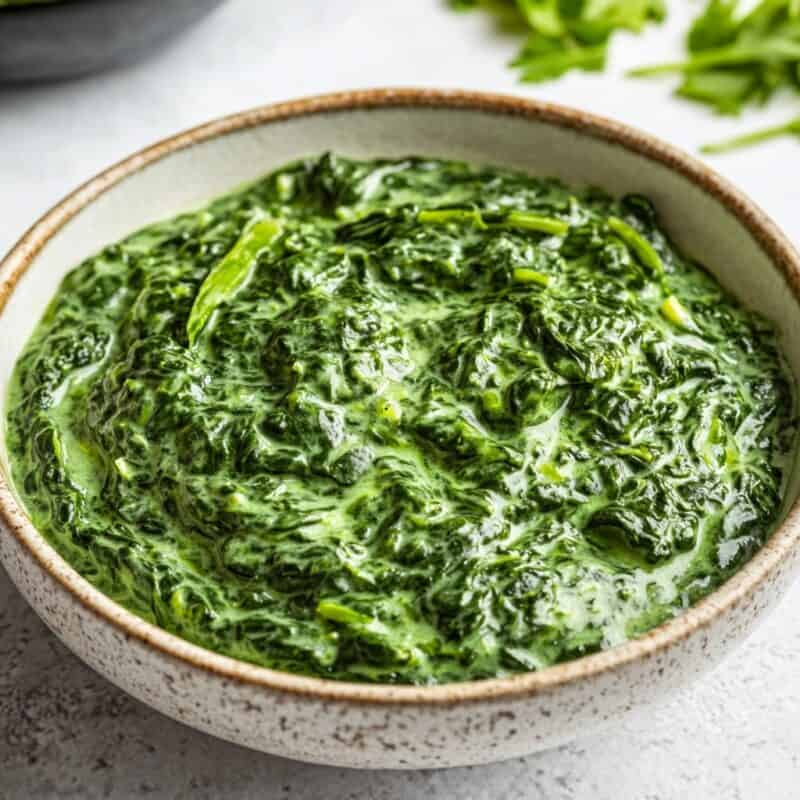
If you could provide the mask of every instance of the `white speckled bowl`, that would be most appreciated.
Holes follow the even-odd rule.
[[[782,525],[763,549],[725,585],[683,615],[622,646],[535,673],[510,678],[424,688],[341,683],[290,675],[242,663],[201,649],[144,622],[96,591],[61,559],[32,526],[14,495],[3,444],[0,440],[0,557],[14,582],[50,628],[81,658],[124,690],[177,720],[246,746],[302,760],[359,767],[433,767],[479,763],[517,756],[556,745],[655,701],[706,671],[745,636],[783,593],[799,560],[798,474],[792,476]],[[0,264],[0,394],[4,399],[14,361],[65,272],[87,255],[145,224],[194,207],[289,160],[329,149],[358,157],[427,154],[510,166],[572,182],[597,184],[614,193],[641,192],[653,199],[668,231],[685,251],[705,261],[730,290],[779,324],[785,352],[795,374],[800,375],[800,258],[774,224],[742,194],[692,158],[628,127],[572,110],[513,98],[461,92],[379,90],[336,95],[260,108],[208,124],[150,147],[93,178],[38,221]]]

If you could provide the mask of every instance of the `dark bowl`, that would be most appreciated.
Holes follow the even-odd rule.
[[[66,79],[130,62],[154,49],[202,18],[224,0],[58,0],[52,4],[12,6],[0,6],[0,82],[25,82]]]

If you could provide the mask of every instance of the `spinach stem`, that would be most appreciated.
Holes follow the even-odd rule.
[[[657,274],[663,273],[663,264],[660,257],[651,244],[633,228],[622,220],[616,217],[608,217],[608,226],[623,241],[642,264]]]
[[[196,297],[187,322],[188,345],[192,347],[213,313],[220,305],[231,299],[246,281],[260,254],[276,240],[282,232],[282,222],[268,218],[257,221],[246,228],[231,250],[211,269],[201,285]]]

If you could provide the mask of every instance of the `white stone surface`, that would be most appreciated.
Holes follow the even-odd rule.
[[[670,800],[676,798],[785,800],[800,797],[800,657],[799,584],[754,637],[709,677],[646,718],[633,719],[604,734],[555,751],[489,767],[418,773],[361,773],[303,765],[252,753],[183,728],[128,698],[71,657],[37,619],[0,572],[0,798],[110,798],[149,797],[308,800],[420,798],[431,800],[562,800]],[[673,11],[669,24],[639,37],[620,36],[615,42],[610,69],[604,76],[574,75],[545,86],[521,87],[503,65],[515,50],[515,39],[498,32],[482,14],[452,16],[439,0],[289,0],[232,0],[185,37],[144,63],[81,81],[41,87],[0,89],[0,251],[5,251],[39,214],[96,171],[150,142],[207,119],[258,104],[337,89],[398,85],[469,88],[518,93],[577,106],[631,123],[692,151],[700,144],[797,114],[797,102],[788,97],[739,120],[723,119],[669,96],[670,81],[631,81],[621,77],[627,67],[679,54],[681,33],[696,5],[670,0]],[[789,139],[708,162],[748,192],[796,241],[800,241],[800,144]]]

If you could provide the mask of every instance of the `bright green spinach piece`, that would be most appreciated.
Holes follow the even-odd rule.
[[[283,231],[280,222],[270,219],[262,219],[247,227],[232,249],[209,273],[199,290],[191,310],[187,324],[187,333],[189,344],[193,345],[214,311],[222,304],[231,300],[247,280],[261,253],[273,244]]]

